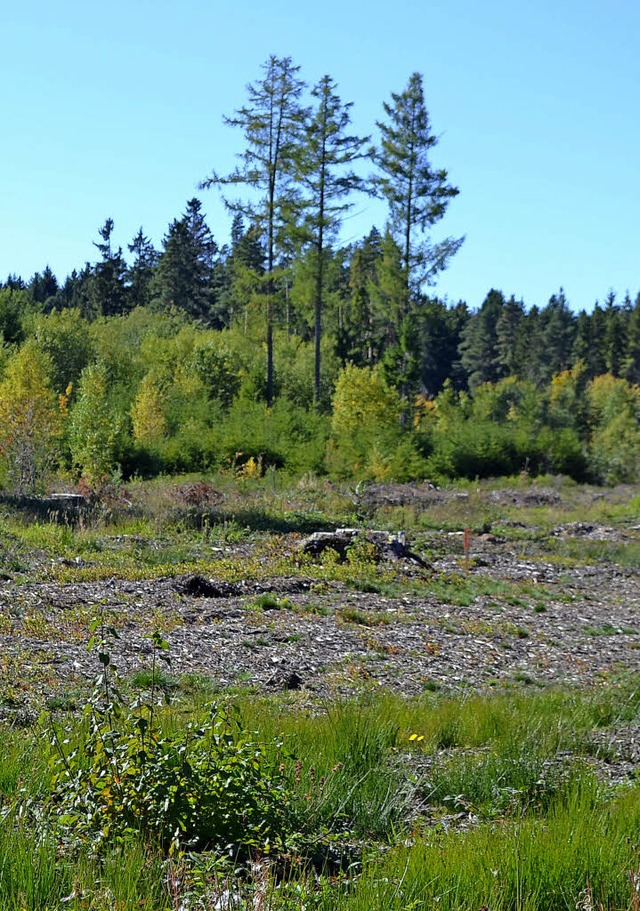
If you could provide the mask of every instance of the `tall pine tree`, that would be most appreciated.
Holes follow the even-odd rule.
[[[280,58],[272,55],[263,66],[263,78],[248,86],[249,103],[236,111],[234,115],[225,119],[226,124],[243,130],[246,144],[245,150],[239,155],[240,163],[231,174],[224,176],[214,173],[200,184],[202,188],[243,186],[253,191],[248,199],[241,201],[225,197],[225,202],[230,209],[246,216],[265,238],[266,265],[264,282],[267,361],[267,377],[266,392],[267,404],[272,404],[274,393],[274,350],[273,337],[275,317],[276,270],[281,256],[286,250],[296,199],[293,177],[295,152],[299,143],[304,114],[300,101],[304,83],[298,76],[299,70],[288,57]]]
[[[463,239],[448,238],[438,243],[432,243],[428,235],[431,229],[444,215],[450,200],[458,194],[458,190],[447,182],[447,170],[434,168],[431,162],[431,151],[437,144],[437,138],[432,130],[424,98],[422,74],[413,73],[405,90],[400,94],[392,93],[392,103],[383,103],[387,120],[376,123],[382,136],[380,147],[374,154],[379,173],[373,178],[376,189],[389,204],[389,226],[402,252],[406,289],[405,311],[408,316],[411,291],[419,290],[424,283],[432,283],[438,272],[445,268],[448,260],[459,248]]]

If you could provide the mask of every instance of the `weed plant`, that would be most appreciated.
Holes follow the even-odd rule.
[[[291,827],[288,808],[290,802],[282,776],[262,745],[246,734],[232,709],[213,705],[201,723],[189,722],[184,730],[170,736],[161,732],[157,720],[157,694],[167,692],[156,662],[167,657],[168,644],[158,632],[153,634],[153,662],[148,680],[141,681],[150,688],[131,701],[123,695],[108,646],[119,635],[100,618],[94,624],[94,643],[102,669],[84,712],[84,735],[75,748],[69,748],[54,725],[50,738],[56,753],[52,795],[60,837],[72,846],[85,845],[97,852],[104,846],[126,843],[133,835],[150,838],[174,853],[189,848],[246,851],[249,846],[268,853],[273,842],[284,848]]]

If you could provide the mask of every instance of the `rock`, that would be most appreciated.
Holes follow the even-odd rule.
[[[270,592],[293,594],[307,592],[313,584],[312,580],[301,578],[294,578],[276,579],[269,582],[252,582],[248,580],[242,580],[238,582],[227,582],[208,579],[200,575],[193,575],[180,578],[176,580],[175,587],[178,592],[189,597],[198,598],[228,598],[262,594]]]
[[[269,680],[266,681],[266,685],[273,688],[289,691],[297,691],[302,688],[304,681],[302,677],[295,671],[288,671],[283,668],[278,668]]]
[[[299,548],[302,552],[313,557],[318,557],[328,549],[334,550],[339,556],[341,560],[345,560],[347,549],[355,542],[358,532],[354,529],[338,529],[334,532],[315,532],[301,542]]]
[[[203,597],[214,598],[224,596],[221,592],[220,586],[200,575],[194,575],[184,580],[182,587],[184,593],[192,597]]]

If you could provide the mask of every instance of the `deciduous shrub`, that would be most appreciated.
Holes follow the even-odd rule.
[[[97,636],[93,643],[102,668],[93,695],[85,706],[84,735],[73,750],[55,729],[50,733],[55,752],[52,804],[63,841],[98,849],[106,843],[122,843],[141,834],[154,839],[172,854],[188,849],[211,849],[241,856],[253,848],[263,853],[284,846],[294,830],[290,793],[276,755],[282,744],[273,741],[268,749],[245,729],[234,706],[210,705],[204,721],[190,723],[177,733],[163,734],[157,717],[157,660],[166,658],[168,645],[157,632],[153,637],[154,659],[150,674],[151,692],[129,699],[123,695],[108,647],[108,639],[117,635],[114,629],[96,623]]]
[[[4,379],[0,385],[0,454],[5,464],[7,478],[18,493],[33,493],[43,484],[48,471],[54,468],[60,457],[63,424],[66,413],[66,398],[60,400],[51,387],[51,359],[35,344],[29,341],[9,359]]]

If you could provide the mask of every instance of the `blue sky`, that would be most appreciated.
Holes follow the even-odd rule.
[[[412,71],[422,72],[433,129],[441,137],[433,158],[460,190],[433,237],[466,235],[465,245],[438,282],[436,293],[478,307],[491,286],[541,307],[562,285],[573,309],[589,308],[611,290],[635,296],[640,289],[640,120],[639,5],[631,0],[484,0],[414,0],[305,3],[210,0],[113,0],[109,5],[63,0],[57,3],[23,0],[3,12],[0,93],[3,127],[0,139],[0,278],[13,271],[26,278],[49,263],[59,278],[97,255],[92,244],[107,216],[115,220],[115,242],[125,248],[141,225],[157,246],[190,197],[200,194],[214,235],[221,243],[228,238],[229,221],[214,191],[198,193],[195,185],[213,169],[230,171],[243,137],[221,121],[246,101],[246,84],[259,78],[261,65],[270,54],[292,57],[310,84],[328,72],[337,82],[343,100],[353,102],[354,129],[370,134],[391,91],[402,92]],[[360,198],[345,228],[345,240],[355,240],[385,219],[382,206]]]

